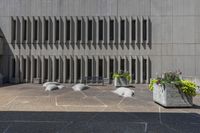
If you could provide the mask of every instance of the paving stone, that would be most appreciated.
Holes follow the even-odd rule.
[[[60,131],[64,126],[69,124],[69,122],[27,122],[29,123],[25,122],[19,122],[17,123],[13,123],[8,129],[6,133],[53,133],[60,132]]]
[[[90,88],[81,92],[74,92],[71,88],[72,85],[67,84],[65,89],[48,92],[45,92],[41,85],[37,84],[17,84],[19,85],[4,86],[0,88],[0,132],[2,132],[8,127],[9,127],[7,132],[26,132],[30,130],[33,132],[71,132],[98,132],[116,132],[114,133],[121,132],[129,133],[136,132],[165,132],[182,132],[190,132],[194,133],[199,132],[200,118],[200,96],[194,97],[194,102],[195,106],[191,108],[165,108],[153,102],[152,93],[147,89],[147,85],[135,85],[135,95],[131,98],[123,98],[111,92],[115,88],[111,85],[105,86],[90,86]]]
[[[106,105],[110,106],[114,106],[118,105],[123,98],[123,97],[118,96],[118,95],[113,93],[109,91],[108,92],[104,92],[97,96],[96,97],[100,100]]]
[[[150,133],[177,133],[179,132],[175,129],[169,127],[163,124],[148,123],[148,125],[147,132]]]
[[[7,129],[8,129],[11,123],[7,122],[0,122],[0,132],[2,133],[6,133]]]
[[[141,133],[145,132],[145,125],[141,123],[125,122],[92,122],[86,123],[82,122],[78,122],[70,125],[63,129],[64,130],[60,132],[64,133],[67,132],[67,131],[71,133],[75,133],[79,132],[84,133],[131,133],[136,132]]]

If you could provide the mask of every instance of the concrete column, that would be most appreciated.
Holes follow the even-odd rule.
[[[62,18],[63,22],[63,41],[64,45],[67,41],[66,39],[67,39],[66,35],[67,37],[67,25],[66,20],[67,22],[67,17],[64,17]],[[63,76],[63,79],[65,82],[64,78]]]
[[[42,32],[42,43],[45,43],[45,17],[42,17],[41,20],[42,30],[41,28]]]
[[[107,58],[103,56],[103,78],[107,78]]]
[[[128,59],[129,63],[129,74],[131,75],[131,79],[130,83],[132,83],[133,82],[132,77],[132,57],[130,55]]]
[[[149,83],[150,78],[149,74],[150,76],[150,60],[148,56],[147,57],[147,78],[146,83]]]
[[[45,81],[45,77],[44,79],[45,75],[45,58],[46,57],[42,56],[42,69],[41,74],[42,72],[41,78],[41,82],[44,83]]]
[[[98,21],[98,17],[95,17],[94,20],[93,24],[93,28],[94,30],[92,31],[95,31],[93,35],[93,40],[97,45],[98,43],[98,39],[99,41],[98,37],[99,33],[98,26],[99,26]]]
[[[105,25],[104,29],[107,31],[103,33],[105,33],[104,37],[105,41],[107,44],[110,43],[110,38],[109,33],[110,35],[110,29],[109,31],[110,27],[110,19],[111,18],[107,17],[105,19]]]
[[[126,61],[124,63],[125,67],[125,71],[128,72],[129,72],[129,62],[127,57],[125,56],[124,60]]]
[[[17,42],[19,45],[20,41],[20,34],[18,34],[17,35],[18,31],[20,31],[20,22],[19,17],[16,17],[16,44]]]
[[[95,63],[96,67],[96,77],[99,77],[99,57],[97,55],[95,58],[96,65]]]
[[[110,80],[110,57],[108,56],[106,57],[107,63],[107,78]],[[113,67],[113,69],[114,69],[114,68]],[[109,81],[109,82],[110,82],[111,81]]]
[[[135,28],[135,35],[136,39],[135,37],[135,43],[139,43],[140,30],[139,25],[139,21],[137,16],[135,19],[136,30]]]
[[[96,57],[92,56],[92,76],[95,76],[95,70],[96,68],[95,69],[96,63],[95,62],[95,58]]]
[[[31,81],[33,84],[34,71],[34,59],[32,55],[31,57]]]
[[[114,28],[115,26],[114,31],[114,39],[116,43],[121,43],[121,33],[120,35],[121,31],[120,26],[121,18],[120,17],[116,17],[116,19],[114,19]]]
[[[140,56],[140,83],[143,83],[143,58],[144,57]]]
[[[85,23],[85,27],[84,34],[85,34],[84,38],[86,45],[88,42],[88,21],[89,17],[85,17],[84,19]]]
[[[140,43],[143,43],[143,17],[141,17],[140,20],[141,24],[140,22]]]
[[[147,33],[146,31],[147,36],[146,34],[147,38],[146,42],[148,45],[149,41],[149,37],[150,33],[149,31],[150,21],[148,17],[146,18],[147,22]]]
[[[59,82],[63,82],[63,61],[61,56],[59,56]]]
[[[135,83],[138,83],[139,78],[140,74],[139,72],[140,68],[139,66],[140,66],[138,59],[137,55],[136,57],[135,55],[136,68],[135,73],[136,71],[135,76]]]
[[[66,57],[64,56],[62,57],[63,63],[63,83],[67,82],[66,81]]]
[[[37,56],[37,78],[41,78],[41,63],[40,58],[41,57]]]
[[[119,56],[117,57],[118,61],[118,72],[120,72],[120,71],[121,67],[120,69],[121,61],[121,57]]]
[[[74,42],[76,45],[77,41],[77,24],[78,18],[77,17],[73,17],[74,25],[74,32],[73,30],[74,36]]]
[[[118,65],[117,60],[117,56],[114,56],[114,73],[117,72],[118,72],[118,66],[117,68]]]
[[[84,57],[85,61],[85,77],[88,77],[88,57],[86,56]]]
[[[24,74],[23,61],[23,56],[20,56],[20,73],[19,78],[20,76],[20,82],[24,82],[23,79],[23,74],[24,76],[23,72]]]
[[[16,63],[16,65],[15,70],[16,68],[15,73],[16,73],[15,76],[16,74],[15,81],[17,83],[19,83],[19,78],[20,80],[19,73],[19,64],[20,66],[19,57],[17,56],[15,57]]]
[[[29,56],[26,56],[26,82],[29,82],[30,76],[30,63]]]
[[[129,41],[127,41],[130,45],[132,41],[132,32],[131,34],[132,28],[132,19],[133,18],[129,17],[127,19],[127,29],[126,27],[127,31],[127,40]]]
[[[48,58],[48,81],[53,81],[51,80],[52,78],[52,61],[50,55]]]
[[[57,42],[56,41],[55,37],[57,36],[55,36],[56,32],[55,30],[56,24],[56,17],[53,17],[52,24],[53,22],[53,28],[52,26],[53,30],[52,28],[53,34],[53,43]],[[54,62],[54,61],[53,60],[53,62]]]
[[[77,57],[76,56],[72,57],[74,58],[74,83],[78,82],[77,81]]]
[[[84,57],[81,56],[81,84],[83,81],[84,73],[85,67],[84,69],[85,64],[84,66],[85,61],[84,63]]]
[[[52,81],[53,81],[57,80],[55,79],[56,77],[56,70],[55,72],[56,66],[56,58],[57,57],[53,56],[52,67],[53,65],[53,70]]]
[[[63,20],[62,22],[62,17],[58,17],[57,19],[59,20],[59,39],[58,43],[63,43],[63,31],[62,33],[63,29],[63,22],[62,24]],[[59,60],[59,62],[60,62],[60,61]]]
[[[19,18],[19,20],[21,25],[20,28],[20,32],[21,30],[20,35],[20,44],[24,43],[23,42],[23,31],[22,33],[24,26],[24,21],[23,23],[24,18],[22,17]]]
[[[72,56],[70,56],[70,83],[73,83],[75,81],[73,80],[74,74],[74,63],[73,65],[74,61]]]

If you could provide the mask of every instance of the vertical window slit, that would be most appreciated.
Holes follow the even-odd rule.
[[[77,41],[81,41],[81,38],[82,26],[81,20],[78,20],[77,23]]]
[[[99,40],[102,41],[103,41],[103,20],[99,20]]]
[[[70,33],[71,23],[70,25],[70,20],[67,20],[66,24],[67,22],[66,26],[67,24],[67,35],[66,33],[67,37],[67,41],[70,41],[70,35],[71,37]]]
[[[125,39],[125,20],[121,20],[121,33],[120,31],[121,35],[121,41],[124,41]]]
[[[114,20],[110,20],[110,41],[114,41]]]

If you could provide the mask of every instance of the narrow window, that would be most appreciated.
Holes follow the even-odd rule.
[[[92,77],[92,59],[88,59],[88,77]]]
[[[114,39],[114,20],[110,20],[110,41],[113,41]]]
[[[26,79],[26,59],[23,59],[23,79]]]
[[[16,64],[15,59],[12,59],[12,77],[15,78],[15,70]]]
[[[143,59],[143,80],[147,80],[147,59]]]
[[[77,41],[81,41],[81,37],[82,27],[81,20],[78,20],[77,23]]]
[[[120,31],[121,35],[121,41],[124,41],[125,39],[125,20],[121,20],[121,33]]]
[[[93,33],[92,30],[93,32],[93,25],[92,20],[88,20],[88,41],[92,41],[92,37]]]
[[[103,41],[103,20],[99,20],[99,40],[102,41]]]
[[[59,41],[59,20],[56,20],[56,28],[55,26],[56,30],[55,29],[56,33],[55,32],[56,36],[55,34],[56,40],[57,41]]]
[[[131,30],[132,36],[132,41],[135,41],[136,39],[136,21],[134,20],[132,20],[132,32]]]
[[[12,19],[12,27],[13,25],[12,34],[12,40],[15,41],[16,39],[16,20]]]
[[[71,28],[70,24],[70,20],[67,20],[66,24],[67,22],[66,26],[67,24],[67,41],[70,41],[70,35],[71,37],[70,32],[70,28]]]
[[[81,78],[81,59],[77,59],[77,80],[80,80]]]
[[[55,79],[58,80],[59,78],[59,59],[56,59],[55,64],[56,62],[55,69]]]
[[[112,59],[110,59],[110,64],[109,68],[110,74],[110,79],[112,79],[112,76],[114,72],[114,60]]]
[[[99,59],[99,77],[101,77],[102,79],[103,75],[103,59]]]
[[[136,60],[134,59],[132,59],[132,80],[135,80],[136,78]]]
[[[49,28],[47,27],[49,27],[49,23],[48,20],[45,20],[45,41],[48,41]]]
[[[45,70],[44,68],[45,72],[44,75],[45,73],[44,78],[46,81],[48,78],[48,59],[45,59],[44,65],[45,63]]]
[[[34,78],[37,78],[37,59],[34,59]]]
[[[27,20],[24,20],[23,33],[23,40],[26,41],[27,39]]]
[[[147,39],[147,20],[145,20],[147,19],[143,20],[143,41],[146,41]]]
[[[66,79],[69,80],[70,78],[70,59],[66,59]]]
[[[124,62],[125,64],[125,59],[121,59],[120,64],[120,70],[124,72],[125,68]]]
[[[34,22],[35,27],[34,28],[34,40],[37,41],[38,39],[37,35],[38,33],[38,21],[36,19]]]

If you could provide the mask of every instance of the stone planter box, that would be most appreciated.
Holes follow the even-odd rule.
[[[129,83],[127,79],[125,78],[115,78],[114,81],[114,86],[119,87],[124,87],[128,86]]]
[[[41,84],[41,78],[34,78],[33,81],[33,83],[40,84]]]
[[[155,84],[154,85],[153,96],[153,100],[157,103],[165,107],[191,107],[193,104],[193,100],[192,96],[185,95],[183,92],[178,89],[173,85],[167,85],[163,86]]]

